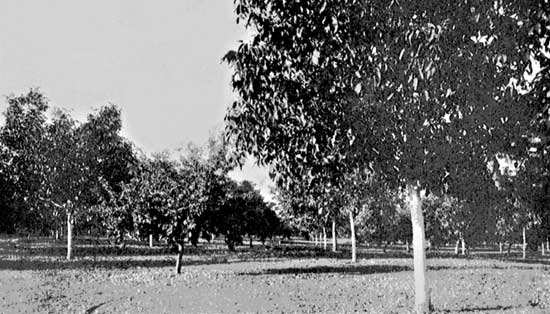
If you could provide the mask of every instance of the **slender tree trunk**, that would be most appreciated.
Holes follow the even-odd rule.
[[[315,233],[313,233],[313,239],[314,245],[316,248],[317,244],[317,234]]]
[[[425,228],[422,207],[422,201],[420,195],[420,191],[418,186],[409,185],[408,187],[409,205],[411,213],[412,228],[413,234],[413,248],[415,291],[415,309],[418,314],[429,313],[430,309],[430,301],[426,273],[427,268],[426,265],[425,238]]]
[[[334,218],[332,221],[332,250],[333,252],[337,252],[337,246],[336,229],[336,221]]]
[[[547,251],[550,251],[550,242],[548,238],[546,240],[546,245]]]
[[[461,239],[461,245],[462,243],[461,250],[461,254],[464,256],[466,256],[466,243],[463,236]]]
[[[523,237],[522,254],[522,258],[525,259],[526,259],[526,250],[527,246],[526,237],[526,229],[527,228],[523,227]]]
[[[406,252],[409,253],[410,253],[411,249],[410,248],[410,243],[407,239],[406,244]]]
[[[56,241],[59,240],[59,230],[60,229],[56,228],[55,233],[55,239]]]
[[[176,262],[176,272],[177,274],[181,274],[181,264],[183,253],[184,245],[183,243],[179,243],[177,244],[178,250],[178,254]]]
[[[327,248],[327,240],[326,227],[323,226],[323,239],[324,249],[326,252]]]
[[[153,240],[153,234],[149,234],[149,247],[152,248],[153,248],[154,245]]]
[[[73,226],[73,218],[71,213],[67,211],[67,260],[71,260],[73,253],[72,255]]]
[[[541,243],[541,250],[542,248],[541,255],[544,256],[545,254],[545,247],[544,243]]]
[[[350,226],[351,237],[352,251],[352,262],[354,262],[355,263],[357,259],[356,256],[356,241],[355,228],[353,215],[351,211],[349,212]]]
[[[459,255],[459,251],[460,239],[459,239],[456,241],[454,253],[458,256]]]
[[[503,243],[501,242],[499,242],[499,253],[502,254],[503,254]]]

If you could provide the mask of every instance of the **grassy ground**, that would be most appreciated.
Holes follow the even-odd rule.
[[[101,243],[79,243],[75,250],[75,261],[64,261],[64,243],[43,239],[25,240],[14,238],[0,240],[0,313],[272,313],[408,313],[414,304],[412,257],[401,250],[388,250],[387,254],[375,249],[361,248],[358,263],[352,264],[345,247],[339,253],[331,253],[303,245],[284,245],[282,249],[268,250],[258,246],[253,249],[243,248],[235,253],[227,253],[222,245],[209,245],[197,249],[189,248],[184,257],[182,274],[175,276],[174,271],[175,255],[163,246],[151,249],[143,245],[131,245],[123,249]],[[471,258],[454,258],[443,250],[430,255],[428,273],[433,304],[437,313],[550,313],[550,281],[549,260],[532,258],[526,261],[518,260],[515,256],[505,259],[491,252],[474,252]]]

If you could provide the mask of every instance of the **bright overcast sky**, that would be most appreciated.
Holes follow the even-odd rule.
[[[122,110],[125,135],[147,152],[178,148],[190,140],[200,144],[205,141],[211,130],[222,126],[225,109],[232,100],[229,68],[220,62],[225,52],[236,47],[238,39],[245,39],[246,32],[242,26],[236,25],[232,0],[165,0],[161,1],[125,0],[96,0],[92,1],[58,0],[0,0],[0,95],[22,94],[32,87],[39,87],[50,100],[51,105],[68,109],[75,118],[82,119],[95,108],[111,102],[119,106]],[[0,109],[4,111],[6,105],[2,100]],[[261,177],[256,172],[253,177]]]
[[[41,1],[1,0],[0,6],[0,95],[25,93],[30,87],[39,87],[48,97],[54,105],[72,110],[74,117],[81,118],[95,108],[111,102],[122,108],[125,121],[125,134],[148,152],[178,147],[189,140],[203,142],[212,128],[221,125],[225,109],[231,99],[228,66],[219,62],[226,51],[236,46],[238,40],[244,38],[245,30],[236,24],[231,0],[183,0],[143,1],[133,0],[73,1]]]

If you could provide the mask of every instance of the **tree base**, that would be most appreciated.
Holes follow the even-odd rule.
[[[417,304],[415,307],[415,313],[418,314],[428,314],[433,312],[434,310],[433,306],[432,305],[430,299],[428,295],[428,301],[421,304]]]

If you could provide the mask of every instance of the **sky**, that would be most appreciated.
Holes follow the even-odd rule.
[[[0,8],[0,96],[17,95],[27,92],[31,88],[38,88],[48,97],[51,106],[65,108],[77,119],[84,120],[87,114],[103,105],[112,103],[122,108],[123,134],[148,153],[177,149],[190,141],[202,144],[213,130],[222,128],[225,110],[233,98],[230,83],[230,68],[220,60],[228,50],[237,47],[238,40],[248,38],[244,27],[235,23],[232,0],[165,0],[161,1],[127,0],[103,0],[85,1],[63,0],[1,0]],[[268,183],[266,172],[250,163],[232,175],[239,180],[250,179],[266,191]],[[0,101],[0,111],[5,111],[5,101]]]

